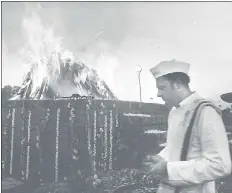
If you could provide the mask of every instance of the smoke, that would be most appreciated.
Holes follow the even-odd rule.
[[[89,93],[81,87],[77,88],[70,80],[63,80],[57,84],[57,80],[64,71],[61,71],[69,59],[70,69],[73,68],[74,61],[75,62],[87,64],[90,68],[94,68],[100,76],[100,78],[104,80],[110,88],[114,86],[114,70],[118,65],[118,59],[111,53],[112,49],[110,45],[101,38],[102,32],[98,33],[93,39],[93,43],[88,44],[85,49],[77,52],[73,52],[65,48],[63,43],[66,39],[54,34],[55,29],[54,25],[47,25],[43,22],[38,14],[35,12],[26,17],[22,21],[22,25],[25,42],[20,48],[19,53],[22,61],[27,65],[27,70],[25,74],[30,71],[31,75],[32,88],[31,93],[37,93],[37,91],[41,89],[44,82],[49,85],[61,96],[70,96],[74,93],[87,96]],[[84,84],[86,80],[88,72],[81,71],[74,81],[81,81]],[[99,89],[102,89],[101,81],[96,79]],[[77,82],[77,86],[80,84]]]
[[[23,43],[18,47],[19,59],[24,65],[24,72],[20,75],[27,73],[31,67],[32,64],[37,64],[34,67],[38,73],[34,77],[34,83],[39,86],[45,77],[50,77],[46,73],[46,64],[52,52],[53,54],[52,62],[54,71],[52,72],[55,76],[55,72],[58,68],[58,57],[56,53],[63,52],[63,56],[62,60],[67,57],[85,64],[89,67],[95,69],[99,75],[107,84],[112,90],[115,90],[115,80],[114,76],[115,72],[120,66],[120,62],[118,57],[117,50],[127,35],[127,26],[126,7],[129,6],[125,4],[109,3],[48,3],[24,3],[24,10],[23,17],[21,21]]]
[[[2,80],[4,80],[3,84],[2,85],[3,86],[7,85],[18,86],[22,83],[22,80],[24,73],[27,69],[27,68],[23,63],[21,59],[18,55],[12,54],[10,53],[7,45],[3,39],[2,44],[2,64],[3,66],[2,71],[3,69],[5,73],[2,73]],[[4,85],[4,82],[5,83],[7,84]],[[15,70],[16,68],[17,70],[17,71]]]
[[[76,56],[79,60],[91,68],[95,69],[97,72],[100,78],[102,78],[107,84],[114,93],[115,91],[115,72],[120,66],[120,61],[117,54],[114,50],[111,45],[99,37],[99,39],[95,40],[94,44],[93,44],[87,48],[82,52],[78,52]]]
[[[59,55],[61,52],[61,37],[55,37],[53,31],[52,27],[44,27],[39,17],[36,13],[33,13],[31,17],[25,18],[23,19],[22,24],[26,41],[25,45],[21,48],[20,52],[23,60],[30,65],[30,68],[33,68],[33,74],[32,79],[33,83],[32,94],[38,88],[40,87],[45,79],[49,82],[53,81],[54,78],[56,78],[57,71],[59,72],[60,68]]]

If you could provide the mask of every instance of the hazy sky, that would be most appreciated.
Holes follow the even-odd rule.
[[[142,97],[145,102],[153,96],[155,102],[161,102],[156,97],[155,81],[149,71],[149,69],[163,60],[169,60],[173,59],[185,61],[191,64],[190,74],[191,78],[191,85],[193,89],[198,91],[201,95],[209,97],[213,95],[218,95],[232,90],[232,2],[44,2],[39,4],[32,2],[23,3],[19,2],[2,2],[2,38],[3,44],[2,80],[3,86],[8,84],[15,85],[19,85],[25,71],[20,57],[18,53],[27,40],[22,28],[22,23],[23,19],[30,16],[34,12],[38,14],[44,26],[51,26],[52,24],[56,36],[62,37],[63,48],[70,50],[80,59],[84,61],[87,65],[98,70],[99,74],[103,77],[118,98],[124,100],[139,100],[139,91],[137,75],[134,67],[139,64],[143,70],[141,74],[142,90]]]

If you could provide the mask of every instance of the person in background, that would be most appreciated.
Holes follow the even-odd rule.
[[[223,120],[226,126],[227,125],[229,128],[229,130],[232,130],[232,92],[230,93],[226,93],[221,95],[221,99],[225,102],[229,103],[230,105],[230,109],[229,107],[225,109],[222,111],[223,119]]]
[[[216,193],[215,181],[223,177],[230,175],[231,171],[231,160],[227,135],[221,116],[221,111],[212,103],[204,99],[190,89],[189,85],[190,81],[188,74],[190,64],[180,61],[172,60],[170,61],[163,61],[151,69],[152,74],[156,80],[156,84],[158,91],[157,96],[162,98],[167,106],[171,108],[168,119],[168,127],[166,147],[157,155],[147,157],[144,162],[144,166],[150,175],[159,176],[161,180],[157,193]]]
[[[221,95],[221,99],[226,102],[229,103],[231,103],[232,106],[232,92],[228,93],[226,93]]]

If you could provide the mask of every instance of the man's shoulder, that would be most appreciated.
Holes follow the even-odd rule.
[[[199,95],[196,92],[194,98],[189,105],[194,109],[199,106],[202,107],[206,108],[207,106],[207,110],[209,106],[209,109],[215,109],[216,111],[220,111],[219,107],[217,106],[216,102],[210,99],[208,99]]]
[[[221,115],[221,111],[216,105],[212,104],[208,105],[203,106],[202,110],[202,114],[203,113],[210,116],[212,114],[214,114]]]
[[[221,114],[221,110],[213,100],[207,99],[202,98],[202,103],[201,101],[202,105],[200,106],[204,107],[201,109],[204,110],[206,112],[216,112],[220,114]]]
[[[221,111],[217,106],[212,103],[211,104],[209,103],[210,104],[205,104],[205,105],[201,107],[200,111],[198,113],[197,118],[197,122],[200,124],[207,123],[205,122],[210,123],[214,123],[221,122],[222,120]]]

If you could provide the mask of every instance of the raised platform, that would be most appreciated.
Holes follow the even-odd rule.
[[[159,132],[153,135],[145,133],[149,130],[164,131],[167,129],[167,122],[168,110],[163,105],[157,104],[121,101],[101,100],[69,99],[63,99],[61,100],[28,100],[8,101],[2,105],[2,174],[4,178],[10,176],[23,182],[49,182],[68,181],[74,178],[84,179],[99,172],[105,172],[112,169],[116,170],[122,168],[139,168],[142,160],[146,154],[151,151],[155,152],[160,150],[159,144],[165,142],[165,132]]]

